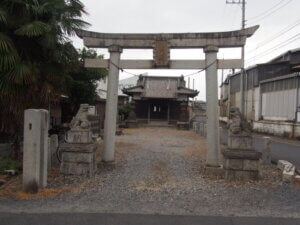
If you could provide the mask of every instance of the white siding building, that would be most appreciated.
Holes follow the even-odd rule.
[[[283,54],[270,62],[254,66],[245,70],[244,83],[244,99],[241,99],[240,86],[240,73],[233,74],[226,79],[222,86],[221,105],[221,119],[227,122],[228,112],[228,104],[232,107],[240,107],[240,102],[244,101],[244,117],[253,124],[253,129],[258,132],[294,138],[300,138],[300,53],[300,49],[296,49]]]
[[[128,78],[120,80],[119,81],[118,96],[126,96],[122,91],[123,88],[127,88],[135,86],[137,82],[138,78],[138,76],[133,76]],[[98,83],[98,94],[101,99],[106,99],[107,95],[107,77],[106,77]]]

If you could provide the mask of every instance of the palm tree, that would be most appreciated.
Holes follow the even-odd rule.
[[[68,73],[73,70],[77,60],[78,54],[68,38],[68,36],[73,35],[76,29],[87,27],[89,25],[81,19],[82,15],[86,13],[84,6],[79,0],[1,0],[0,9],[0,131],[4,131],[13,134],[15,146],[14,151],[18,152],[19,147],[18,145],[22,131],[23,112],[27,108],[43,107],[45,108],[52,102],[58,101],[61,93],[64,91],[65,84],[70,78]]]

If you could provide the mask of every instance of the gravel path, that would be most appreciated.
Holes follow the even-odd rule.
[[[244,183],[227,182],[213,177],[205,177],[202,172],[205,160],[205,140],[191,131],[180,131],[170,128],[141,128],[124,130],[124,135],[117,137],[116,163],[112,165],[99,164],[97,175],[94,179],[86,179],[73,177],[50,179],[50,186],[55,187],[61,182],[70,183],[70,186],[77,184],[77,188],[71,188],[57,196],[25,200],[0,200],[0,212],[43,212],[85,212],[163,214],[243,216],[266,216],[295,217],[300,218],[300,186],[281,183],[279,174],[273,166],[263,167],[268,172],[262,174],[263,178],[260,182]]]

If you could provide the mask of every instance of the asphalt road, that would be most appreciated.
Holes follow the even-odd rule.
[[[273,137],[269,137],[271,138],[271,146],[270,144],[271,152],[271,158],[273,162],[277,162],[279,160],[286,160],[294,164],[299,171],[300,169],[300,141],[292,141],[281,139],[283,140],[275,140],[277,139]],[[259,151],[263,151],[264,147],[264,144],[263,135],[258,135],[257,133],[254,139],[253,144],[255,149]],[[224,139],[228,138],[228,130],[224,130]]]
[[[123,214],[100,214],[78,213],[71,213],[67,214],[63,213],[59,214],[14,214],[0,213],[0,225],[52,225],[93,225],[97,224],[106,225],[203,225],[274,225],[300,225],[300,219],[284,218],[240,217],[228,217],[186,216],[164,215],[145,215]]]
[[[280,140],[276,140],[272,139],[271,144],[271,157],[272,161],[276,162],[279,160],[286,160],[292,163],[296,166],[297,169],[300,169],[300,141],[299,144],[291,142],[285,142]],[[259,150],[263,149],[264,143],[262,137],[255,137],[254,140],[254,145],[255,149]]]

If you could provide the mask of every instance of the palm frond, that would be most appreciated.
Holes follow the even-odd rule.
[[[17,61],[17,57],[13,54],[2,53],[1,55],[0,53],[0,72],[8,71],[9,70],[15,66]]]
[[[83,13],[84,14],[88,14],[83,3],[79,0],[70,0],[68,6],[68,11],[74,16],[76,16],[81,17]]]
[[[61,27],[63,31],[69,35],[74,35],[76,29],[81,29],[86,27],[90,25],[90,24],[82,20],[75,18],[64,18],[61,22]]]
[[[10,36],[8,36],[2,32],[0,32],[0,53],[8,53],[12,51],[14,51],[14,45],[12,41],[9,37]]]
[[[4,10],[0,8],[0,23],[5,24],[7,24],[7,14],[5,10],[4,12]]]
[[[18,58],[18,56],[16,50],[12,41],[8,36],[3,33],[0,32],[0,70],[1,72],[6,71],[10,69],[15,65]]]
[[[35,15],[38,16],[42,16],[46,14],[47,13],[51,13],[51,10],[53,10],[53,5],[54,5],[58,2],[53,0],[43,2],[36,0],[31,0],[34,1],[30,4],[26,4],[26,8]]]
[[[11,71],[10,71],[5,75],[5,79],[9,82],[11,83],[18,84],[28,85],[34,82],[35,80],[35,75],[32,70],[31,66],[24,62],[20,62],[14,66]]]
[[[51,27],[47,24],[43,22],[39,21],[34,21],[32,22],[24,25],[15,31],[16,36],[17,35],[30,37],[39,36],[40,36],[50,31],[51,29]]]

